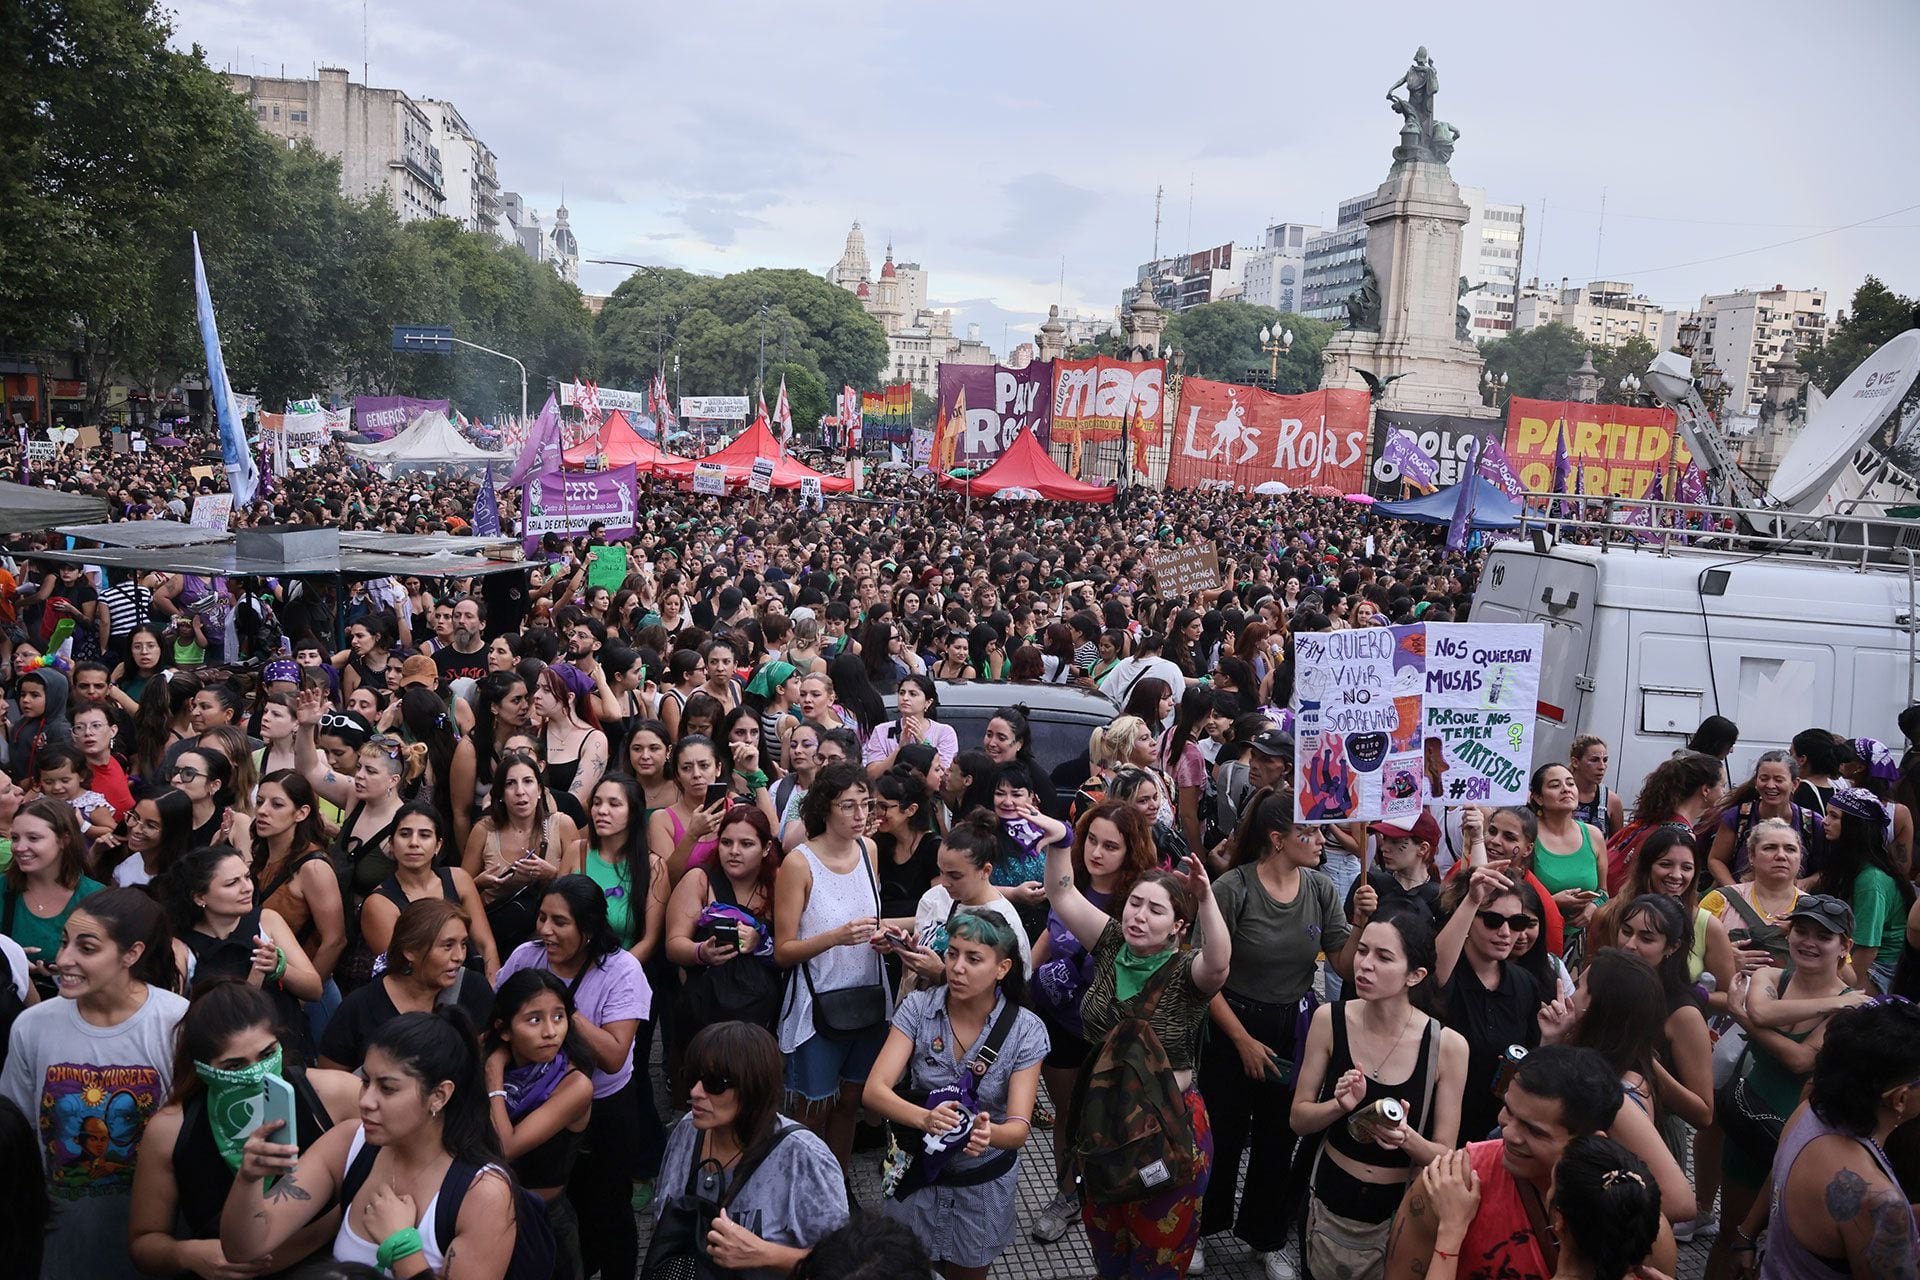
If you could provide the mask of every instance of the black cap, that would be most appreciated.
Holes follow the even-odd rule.
[[[1806,919],[1835,935],[1851,938],[1854,932],[1854,915],[1851,905],[1837,897],[1803,892],[1787,915],[1787,920]]]
[[[1293,758],[1295,754],[1295,741],[1291,736],[1278,729],[1269,729],[1253,736],[1248,742],[1252,749],[1270,757],[1282,757]]]

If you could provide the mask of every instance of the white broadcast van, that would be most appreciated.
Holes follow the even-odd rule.
[[[1794,539],[1741,539],[1713,548],[1637,543],[1617,528],[1603,530],[1597,543],[1554,542],[1545,523],[1523,540],[1499,542],[1490,552],[1469,617],[1476,622],[1538,622],[1546,628],[1536,727],[1535,765],[1564,760],[1576,734],[1595,733],[1611,745],[1610,782],[1630,807],[1641,779],[1683,743],[1707,715],[1722,714],[1739,725],[1739,742],[1729,763],[1730,778],[1744,781],[1761,751],[1786,746],[1795,733],[1812,726],[1881,739],[1898,755],[1905,745],[1895,717],[1920,695],[1916,625],[1916,547],[1920,547],[1920,523],[1877,529],[1879,547],[1864,551],[1808,534]]]

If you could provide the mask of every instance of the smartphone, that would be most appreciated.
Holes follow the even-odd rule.
[[[297,1145],[294,1093],[292,1085],[281,1077],[269,1075],[263,1080],[263,1090],[258,1107],[261,1125],[268,1125],[275,1121],[283,1122],[271,1135],[273,1142]],[[264,1179],[263,1186],[269,1191],[278,1178]]]
[[[737,922],[716,924],[712,928],[711,937],[716,944],[729,945],[736,951],[740,949],[740,939],[739,926]]]
[[[724,805],[727,800],[730,788],[728,783],[723,782],[710,783],[706,790],[703,807],[710,808],[717,804]]]

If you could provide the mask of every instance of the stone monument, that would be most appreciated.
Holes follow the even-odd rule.
[[[1436,66],[1423,46],[1406,72],[1385,95],[1403,122],[1391,169],[1363,213],[1368,230],[1362,287],[1347,303],[1348,324],[1327,343],[1323,353],[1325,388],[1367,389],[1377,384],[1376,406],[1411,412],[1477,417],[1499,416],[1482,398],[1480,384],[1483,362],[1469,332],[1458,322],[1469,283],[1460,277],[1462,231],[1470,214],[1447,167],[1460,131],[1433,114],[1438,82]]]

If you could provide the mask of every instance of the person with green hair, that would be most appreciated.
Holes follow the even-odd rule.
[[[963,907],[947,921],[944,982],[906,995],[893,1015],[891,1029],[862,1091],[865,1106],[911,1133],[909,1162],[889,1188],[883,1214],[910,1227],[946,1280],[983,1280],[996,1259],[1016,1238],[1019,1155],[1028,1139],[1049,1035],[1040,1017],[1022,1006],[1024,970],[1020,963],[1021,933],[997,911]]]

